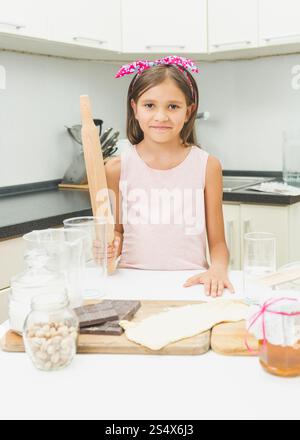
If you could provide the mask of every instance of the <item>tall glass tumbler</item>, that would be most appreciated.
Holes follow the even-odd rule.
[[[283,132],[283,179],[285,183],[295,186],[300,187],[300,130],[288,130]]]
[[[23,236],[26,246],[26,255],[35,259],[35,265],[60,274],[64,277],[70,303],[72,307],[77,307],[81,305],[83,300],[82,275],[83,275],[84,261],[83,246],[85,235],[82,231],[73,228],[68,230],[62,229],[51,229],[33,231]]]
[[[66,230],[70,228],[79,230],[85,233],[84,248],[85,262],[85,266],[83,278],[84,291],[83,294],[85,299],[94,298],[100,298],[108,295],[108,274],[107,237],[107,219],[100,217],[87,216],[68,219],[63,222]],[[98,249],[103,257],[98,261],[95,260],[94,251],[94,247],[95,241],[98,241]]]
[[[267,289],[261,284],[259,279],[276,271],[276,238],[274,234],[262,232],[253,232],[245,234],[244,239],[243,273],[244,292],[246,296],[254,298],[262,291]]]

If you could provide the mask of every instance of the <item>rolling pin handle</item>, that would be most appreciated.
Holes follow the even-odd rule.
[[[84,95],[80,96],[80,105],[81,113],[82,125],[92,124],[95,125],[93,119],[91,107],[91,103],[90,99],[88,95]]]

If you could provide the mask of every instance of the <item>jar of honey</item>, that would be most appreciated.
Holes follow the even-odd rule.
[[[272,298],[264,303],[256,314],[250,319],[248,329],[259,341],[259,351],[260,363],[265,370],[270,373],[278,376],[287,377],[300,376],[300,301],[296,298]]]

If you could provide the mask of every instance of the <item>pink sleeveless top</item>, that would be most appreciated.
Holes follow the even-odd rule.
[[[124,228],[124,236],[123,247],[119,267],[152,270],[189,270],[208,269],[206,254],[206,232],[204,194],[206,169],[208,153],[194,145],[188,155],[178,166],[165,170],[152,169],[141,158],[135,146],[133,146],[121,155],[120,197],[121,203],[120,219]]]

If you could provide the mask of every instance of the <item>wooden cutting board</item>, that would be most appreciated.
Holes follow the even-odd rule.
[[[58,185],[59,189],[64,190],[76,190],[85,191],[89,191],[89,187],[88,184],[63,184],[63,183]]]
[[[258,341],[251,335],[247,332],[246,327],[246,321],[242,321],[234,323],[226,323],[220,324],[214,327],[212,331],[211,340],[211,346],[212,350],[219,354],[225,355],[236,356],[249,356],[258,355]],[[255,353],[249,351],[245,343],[246,339],[249,346]]]
[[[210,336],[211,332],[207,331],[194,337],[185,339],[169,345],[160,351],[153,351],[132,342],[128,340],[124,334],[120,336],[86,335],[80,335],[78,349],[78,353],[85,354],[93,353],[106,354],[128,354],[173,355],[200,355],[209,351],[210,347]],[[143,319],[149,316],[160,312],[167,308],[183,306],[190,304],[198,304],[202,302],[170,301],[142,301],[141,309],[137,313],[133,321]],[[23,338],[10,331],[2,338],[1,347],[3,351],[12,352],[24,352]]]

